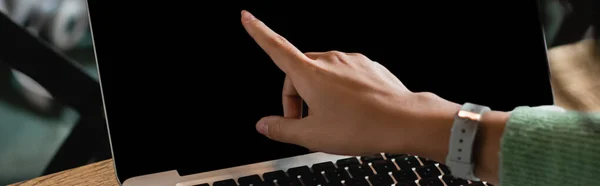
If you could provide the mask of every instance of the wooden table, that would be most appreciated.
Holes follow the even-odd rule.
[[[548,52],[551,74],[553,75],[551,80],[556,104],[567,109],[586,111],[600,111],[600,54],[597,53],[600,49],[597,48],[593,40],[583,40],[581,42],[553,48]],[[34,185],[38,186],[61,185],[107,185],[109,186],[118,185],[114,172],[112,159],[73,169],[41,177],[27,181],[15,184],[12,186],[25,186]]]
[[[13,184],[9,186],[72,186],[70,185],[85,186],[89,185],[92,186],[117,186],[119,185],[116,179],[114,168],[112,159],[103,161],[80,167],[44,176],[40,177],[30,180],[19,183]]]

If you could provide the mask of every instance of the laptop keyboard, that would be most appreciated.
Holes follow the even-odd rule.
[[[378,154],[371,156],[354,157],[338,160],[335,162],[324,162],[315,164],[311,166],[304,166],[291,168],[286,171],[282,170],[256,175],[241,177],[236,180],[232,179],[218,181],[211,184],[209,183],[199,184],[195,186],[304,186],[491,186],[493,185],[485,182],[465,180],[453,177],[447,166],[437,162],[420,157],[403,154]]]

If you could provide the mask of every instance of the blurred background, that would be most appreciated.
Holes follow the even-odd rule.
[[[87,9],[85,0],[0,0],[0,14],[4,14],[16,24],[26,30],[32,37],[40,40],[50,48],[65,56],[70,60],[60,60],[55,56],[34,60],[30,58],[22,60],[2,61],[4,51],[0,51],[0,185],[5,185],[111,158],[100,97],[97,71],[90,33]],[[592,0],[567,1],[563,0],[541,0],[540,5],[549,52],[555,100],[559,100],[558,104],[569,109],[600,110],[600,97],[594,92],[600,92],[600,83],[582,84],[580,80],[592,77],[600,71],[600,60],[580,57],[589,53],[568,49],[569,45],[575,45],[595,32],[592,25],[598,25],[594,13],[589,9],[597,4]],[[562,56],[561,60],[554,60],[553,56]],[[577,56],[571,59],[563,56]],[[590,97],[599,98],[594,102]],[[27,55],[39,55],[38,52]],[[574,83],[578,86],[566,86]],[[1,32],[5,25],[0,25]],[[555,69],[570,69],[560,71]],[[17,33],[3,33],[8,35]]]
[[[85,156],[83,160],[74,160],[66,163],[55,156],[63,145],[72,134],[72,130],[81,122],[80,114],[77,110],[58,101],[43,87],[24,73],[9,67],[6,63],[0,60],[0,186],[40,176],[55,171],[51,169],[65,169],[75,164],[82,164],[97,161],[93,159],[100,156],[91,155],[87,152],[79,152],[67,149],[74,155]],[[28,30],[31,34],[45,42],[58,51],[63,53],[72,59],[76,64],[69,64],[80,69],[92,79],[98,79],[89,26],[86,1],[82,0],[0,0],[0,12],[11,18],[14,22]],[[97,152],[102,154],[100,159],[107,158],[107,152]],[[89,143],[89,139],[78,139],[83,143]],[[55,163],[60,165],[51,165],[52,160],[59,160]],[[107,135],[103,130],[97,130],[100,134]],[[19,63],[18,60],[11,63]]]

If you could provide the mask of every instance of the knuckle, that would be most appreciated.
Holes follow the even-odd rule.
[[[327,60],[332,61],[330,62],[337,61],[344,61],[344,59],[348,56],[344,53],[339,51],[332,50],[325,53],[323,57]]]
[[[328,51],[327,54],[328,56],[340,58],[346,55],[345,54],[345,53],[339,51],[333,50],[332,51]]]

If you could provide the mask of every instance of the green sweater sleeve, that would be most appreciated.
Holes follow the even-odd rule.
[[[502,186],[524,185],[600,185],[600,113],[585,113],[570,111],[562,112],[536,109],[527,107],[519,107],[512,111],[506,126],[501,143],[500,160],[500,182]]]

